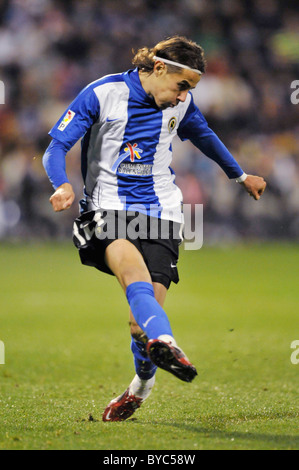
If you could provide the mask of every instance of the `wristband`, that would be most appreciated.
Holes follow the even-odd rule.
[[[248,175],[244,172],[241,176],[236,179],[236,182],[239,183],[243,183],[246,179]]]

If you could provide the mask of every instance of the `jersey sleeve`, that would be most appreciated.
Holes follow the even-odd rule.
[[[70,106],[53,127],[49,133],[51,137],[63,143],[68,150],[77,142],[96,121],[98,119],[100,112],[100,106],[99,101],[91,85],[84,88],[70,105]]]
[[[65,160],[66,154],[71,148],[86,132],[98,119],[100,112],[100,106],[99,101],[91,85],[84,88],[70,105],[69,109],[65,112],[49,132],[50,135],[53,139],[47,149],[43,157],[43,164],[50,181],[55,189],[64,183],[69,182],[66,172],[65,165]]]
[[[189,139],[199,150],[218,164],[230,179],[240,177],[244,172],[232,155],[215,133],[210,129],[206,120],[198,108],[194,103],[193,98],[192,99],[184,117],[179,126],[178,131],[178,135],[182,141]]]
[[[63,143],[53,138],[51,142],[46,150],[42,160],[45,170],[50,181],[52,185],[55,190],[61,185],[69,182],[66,172],[65,158],[67,150]]]

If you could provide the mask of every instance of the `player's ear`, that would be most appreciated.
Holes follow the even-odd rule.
[[[167,72],[167,70],[165,65],[161,60],[160,62],[159,60],[155,62],[154,67],[154,72],[156,76],[160,76]]]

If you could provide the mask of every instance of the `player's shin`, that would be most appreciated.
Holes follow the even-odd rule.
[[[136,282],[128,285],[126,292],[127,298],[132,312],[136,322],[145,333],[149,339],[154,339],[159,337],[162,335],[168,335],[172,337],[172,332],[168,318],[166,314],[155,298],[153,286],[149,283],[145,282]]]

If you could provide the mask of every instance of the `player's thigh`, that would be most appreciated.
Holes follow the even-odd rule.
[[[147,282],[151,283],[151,277],[147,267],[141,254],[137,248],[130,242],[124,239],[119,239],[114,241],[106,248],[105,255],[105,261],[107,265],[116,276],[124,290],[132,283],[137,282]]]

